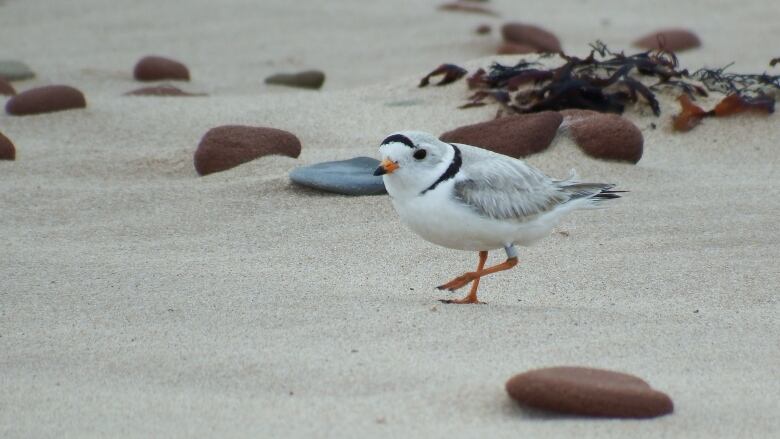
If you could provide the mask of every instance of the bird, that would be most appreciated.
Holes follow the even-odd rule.
[[[382,159],[373,174],[382,178],[392,204],[402,223],[426,241],[450,249],[479,252],[477,270],[466,273],[438,286],[439,290],[454,291],[472,283],[468,295],[460,299],[441,299],[444,304],[480,304],[477,293],[481,277],[514,268],[518,263],[517,246],[529,246],[548,235],[566,214],[579,209],[599,208],[604,201],[619,198],[624,191],[613,190],[614,184],[578,182],[574,171],[564,180],[555,179],[523,161],[474,146],[443,141],[431,134],[419,131],[398,131],[384,138],[379,148]],[[504,248],[507,259],[502,263],[485,268],[488,252]]]

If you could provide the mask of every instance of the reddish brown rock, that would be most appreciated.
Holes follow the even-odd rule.
[[[497,54],[503,55],[520,54],[536,53],[537,49],[534,47],[526,44],[510,43],[505,42],[500,45],[497,50]]]
[[[263,156],[270,155],[282,155],[297,158],[301,151],[301,145],[299,139],[291,133],[279,129],[233,125],[227,125],[214,128],[208,131],[202,139],[194,155],[194,164],[197,172],[202,175],[223,171]]]
[[[185,97],[198,96],[207,96],[203,93],[190,93],[170,85],[160,85],[158,86],[144,87],[125,93],[128,96],[181,96]]]
[[[15,148],[12,142],[7,137],[0,133],[0,160],[15,160]]]
[[[503,25],[501,31],[505,42],[524,45],[533,47],[539,52],[562,52],[560,42],[556,36],[550,32],[537,26],[520,23],[508,23]]]
[[[440,136],[441,140],[448,142],[468,144],[486,149],[502,154],[517,158],[526,156],[543,151],[548,147],[554,138],[558,128],[562,121],[562,116],[556,112],[546,111],[538,113],[511,116],[476,124],[459,127]]]
[[[643,136],[640,130],[631,121],[615,114],[609,114],[588,110],[565,110],[560,112],[564,118],[563,126],[571,133],[573,139],[582,150],[587,154],[594,157],[603,159],[625,161],[636,163],[641,159],[643,152]]]
[[[190,75],[187,67],[183,64],[174,60],[157,56],[146,56],[137,62],[134,69],[134,76],[136,80],[143,81],[172,80],[179,80],[190,81]]]
[[[86,101],[84,95],[78,90],[72,87],[63,85],[50,85],[27,90],[9,99],[6,105],[6,112],[13,115],[27,115],[45,113],[86,107]]]
[[[698,47],[702,44],[697,35],[685,29],[677,28],[670,28],[656,31],[645,36],[637,40],[633,43],[635,46],[647,49],[661,49],[676,52]]]
[[[12,96],[17,94],[16,93],[16,92],[12,85],[4,79],[0,77],[0,95]]]
[[[665,394],[653,389],[643,380],[632,375],[607,370],[579,367],[553,367],[533,370],[512,377],[506,384],[506,389],[510,396],[521,404],[535,408],[563,413],[599,417],[634,418],[646,418],[664,415],[673,412],[673,401]]]

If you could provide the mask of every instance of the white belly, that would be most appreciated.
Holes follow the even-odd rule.
[[[403,223],[422,238],[437,245],[454,249],[476,251],[499,249],[512,244],[529,245],[550,233],[557,221],[544,221],[534,220],[527,222],[519,222],[510,220],[500,221],[481,216],[474,211],[451,198],[451,185],[444,185],[424,195],[402,200],[391,199]]]

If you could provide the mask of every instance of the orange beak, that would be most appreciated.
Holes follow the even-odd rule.
[[[399,168],[398,164],[389,160],[389,159],[385,158],[376,169],[372,175],[379,176],[387,174],[390,174]]]

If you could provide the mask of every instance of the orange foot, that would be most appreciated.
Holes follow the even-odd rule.
[[[479,278],[479,274],[475,272],[468,272],[444,284],[437,287],[437,289],[442,290],[448,290],[453,291],[458,289]]]
[[[467,296],[461,299],[440,299],[439,302],[447,304],[486,304],[486,302],[479,301],[476,297]]]

